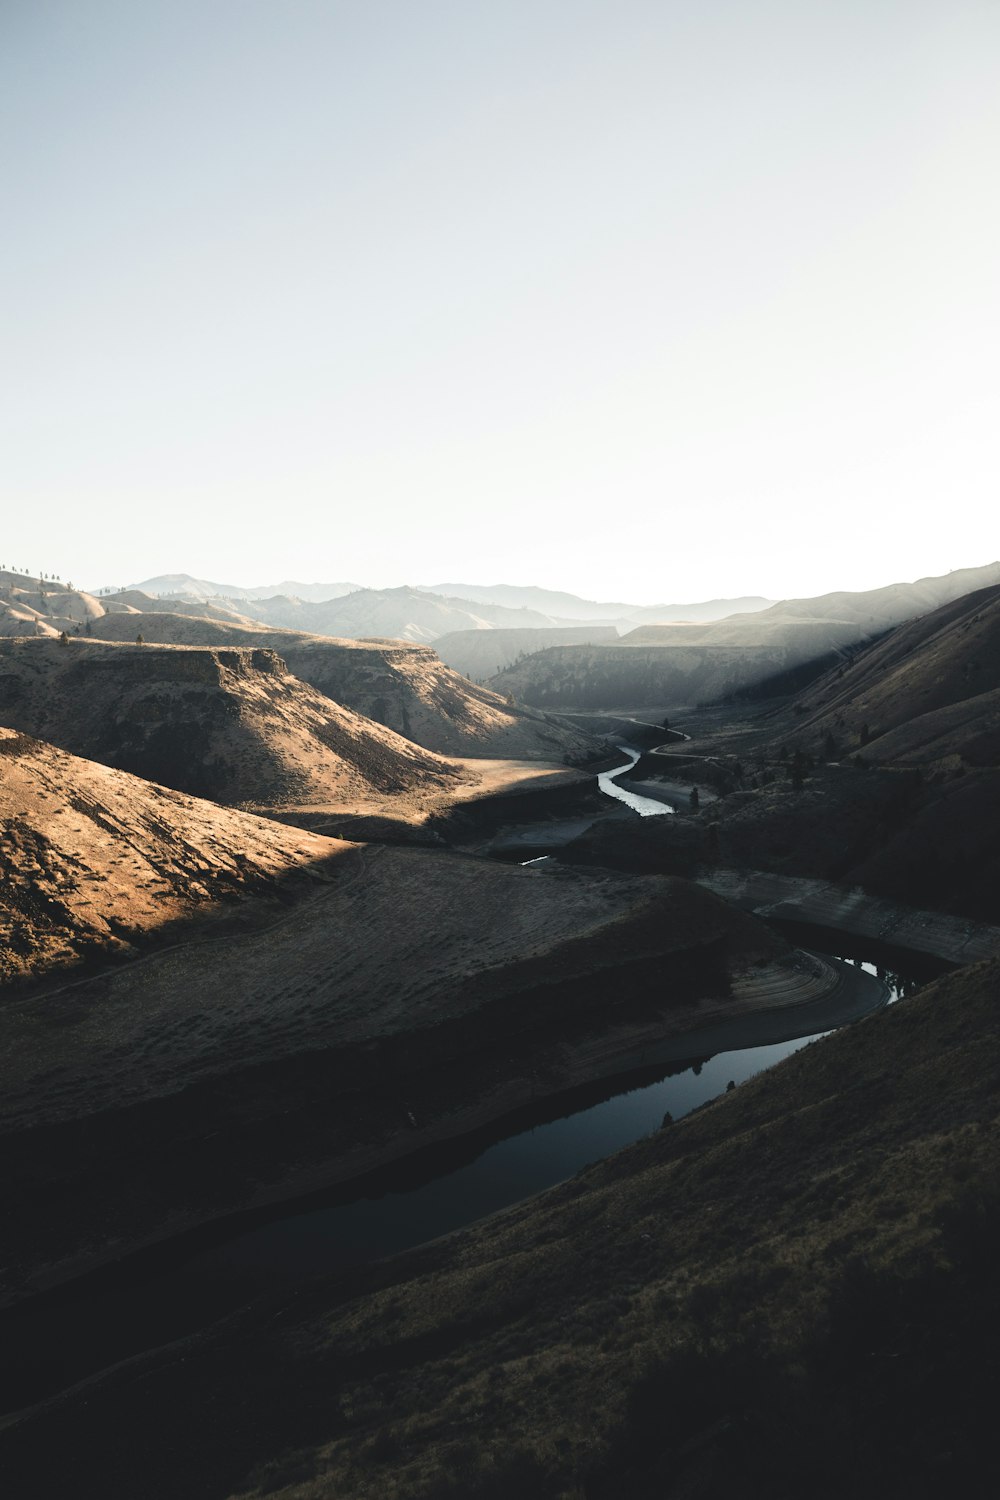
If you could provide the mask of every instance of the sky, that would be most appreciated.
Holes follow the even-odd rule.
[[[286,579],[390,585],[503,581],[652,604],[756,593],[776,598],[874,586],[996,560],[1000,437],[1000,91],[996,85],[1000,6],[991,0],[181,0],[0,0],[0,561],[97,587],[175,571],[248,586]]]

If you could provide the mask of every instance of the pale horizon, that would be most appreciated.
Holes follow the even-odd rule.
[[[519,578],[591,599],[663,603],[757,594],[774,599],[871,588],[984,564],[996,556],[1000,207],[992,190],[1000,122],[995,76],[1000,10],[984,0],[890,0],[825,7],[723,0],[709,11],[649,0],[410,6],[400,0],[122,4],[122,0],[13,1],[0,16],[0,135],[8,227],[0,253],[6,381],[0,423],[4,556],[97,587],[175,572],[253,587],[284,579],[351,580],[368,587]]]

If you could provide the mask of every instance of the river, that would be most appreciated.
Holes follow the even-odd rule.
[[[668,1113],[673,1121],[813,1041],[821,1032],[708,1055],[711,1039],[703,1030],[694,1037],[702,1057],[660,1067],[659,1076],[613,1080],[578,1091],[573,1097],[534,1106],[534,1115],[419,1153],[363,1181],[247,1217],[242,1223],[212,1226],[87,1276],[0,1316],[0,1409],[10,1410],[39,1400],[110,1364],[202,1328],[260,1295],[289,1290],[309,1276],[337,1271],[401,1251],[450,1232],[568,1178],[587,1165],[661,1128]],[[891,999],[898,997],[902,980],[886,976]],[[787,1027],[796,1030],[796,1013],[788,1011]],[[874,975],[874,962],[860,965]],[[761,1024],[774,1027],[774,1013]]]
[[[612,798],[626,805],[641,816],[655,816],[674,813],[674,807],[667,802],[662,802],[636,793],[619,785],[617,779],[632,769],[638,762],[641,752],[626,745],[616,746],[627,758],[622,765],[610,771],[602,773],[597,778],[600,791]]]
[[[453,1143],[423,1151],[362,1181],[188,1235],[108,1267],[0,1316],[0,1408],[9,1410],[43,1398],[112,1363],[204,1327],[261,1294],[284,1291],[317,1274],[334,1272],[405,1250],[455,1230],[565,1180],[586,1166],[654,1131],[762,1071],[824,1034],[822,1029],[800,1034],[809,1024],[808,1006],[757,1017],[754,1038],[761,1044],[735,1047],[725,1022],[679,1040],[674,1063],[662,1062],[657,1073],[594,1085]],[[644,816],[664,815],[670,807],[617,786],[614,780],[634,766],[639,753],[621,745],[627,762],[599,778],[600,789]],[[852,959],[873,976],[885,955],[854,948]],[[888,975],[889,998],[897,998],[902,980]],[[821,1009],[814,1025],[828,1024]]]

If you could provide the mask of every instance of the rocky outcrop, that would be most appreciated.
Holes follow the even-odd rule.
[[[94,634],[108,640],[133,641],[140,629],[146,641],[211,645],[267,645],[278,651],[294,675],[345,707],[372,719],[428,750],[447,755],[583,763],[601,755],[601,742],[587,732],[543,713],[512,704],[494,692],[472,682],[442,663],[433,648],[399,640],[338,640],[255,625],[158,613],[137,617],[109,616],[95,624]]]
[[[306,805],[335,805],[374,810],[396,797],[442,790],[457,780],[457,768],[327,698],[290,674],[279,656],[267,646],[234,649],[113,644],[75,639],[65,644],[43,640],[0,641],[0,723],[68,750],[194,795],[261,810]]]

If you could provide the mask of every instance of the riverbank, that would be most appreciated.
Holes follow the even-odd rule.
[[[834,883],[753,871],[715,870],[699,876],[697,882],[739,907],[766,919],[805,925],[873,940],[901,949],[934,956],[956,967],[1000,954],[1000,927],[942,913],[909,908],[874,896],[858,887],[848,888]]]
[[[337,879],[267,929],[173,948],[69,987],[8,1004],[3,1012],[0,1186],[7,1210],[2,1298],[11,1302],[134,1248],[201,1223],[364,1172],[586,1080],[622,1070],[652,1041],[755,1001],[740,988],[756,964],[777,964],[774,983],[784,985],[782,942],[753,919],[686,883],[591,872],[520,870],[452,854],[369,846],[344,853]]]

